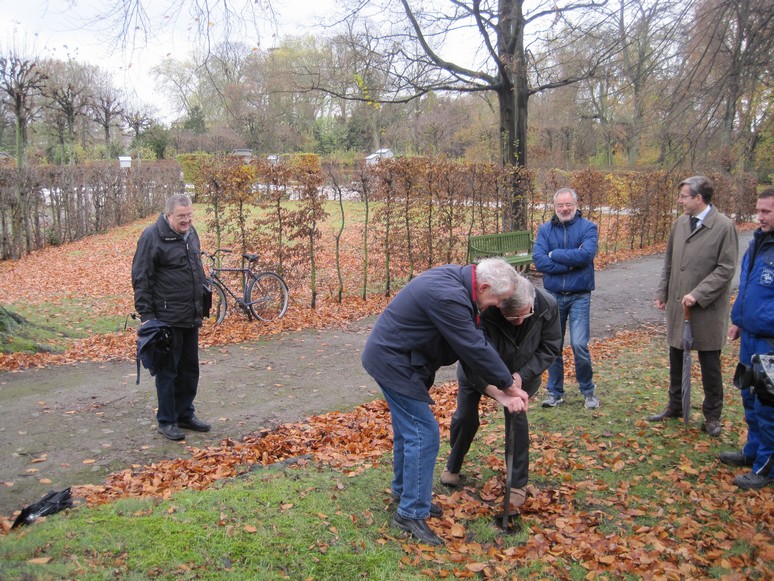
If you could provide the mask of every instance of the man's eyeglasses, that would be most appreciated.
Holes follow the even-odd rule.
[[[523,315],[515,316],[505,316],[506,319],[510,321],[523,320],[533,315],[534,313],[534,304],[533,304],[530,309],[530,310],[527,314]]]

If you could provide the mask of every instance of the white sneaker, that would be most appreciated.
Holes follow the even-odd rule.
[[[599,400],[593,392],[592,394],[585,396],[585,409],[594,409],[599,408],[600,404]]]
[[[557,397],[552,394],[548,394],[550,395],[541,403],[542,407],[546,408],[551,407],[555,407],[560,404],[564,401],[563,397]]]

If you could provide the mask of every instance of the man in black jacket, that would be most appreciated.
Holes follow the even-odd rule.
[[[490,308],[482,314],[482,324],[490,340],[512,373],[521,377],[521,388],[530,398],[539,390],[542,374],[560,354],[562,337],[556,300],[547,292],[537,288],[522,276],[516,293],[498,309]],[[458,404],[452,418],[450,432],[451,450],[440,481],[445,485],[455,487],[460,485],[460,469],[480,424],[478,408],[482,394],[494,398],[503,406],[507,430],[511,422],[515,422],[515,447],[511,452],[513,459],[511,481],[511,507],[521,506],[525,500],[529,463],[529,434],[526,405],[515,413],[510,400],[502,391],[458,364]]]
[[[181,440],[185,437],[180,428],[203,432],[210,431],[210,425],[198,419],[194,413],[194,400],[197,392],[199,376],[198,338],[203,316],[203,299],[206,280],[201,260],[200,242],[193,224],[193,208],[190,198],[184,194],[174,194],[167,199],[165,210],[154,224],[145,229],[138,241],[132,267],[132,278],[135,306],[143,324],[154,319],[162,321],[172,328],[172,344],[167,365],[157,370],[155,378],[158,402],[157,420],[159,432],[170,440]]]

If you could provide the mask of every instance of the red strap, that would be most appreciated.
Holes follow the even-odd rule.
[[[480,314],[478,310],[477,297],[476,269],[476,264],[472,264],[472,296],[473,300],[476,310],[475,321],[477,326],[481,325],[480,324]]]

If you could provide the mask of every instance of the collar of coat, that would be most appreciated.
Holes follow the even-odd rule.
[[[701,221],[702,228],[712,228],[716,220],[719,213],[717,209],[712,205],[709,206],[709,211],[706,215]],[[683,225],[684,223],[689,230],[690,228],[690,216],[684,214],[681,218]],[[690,234],[694,234],[702,230],[698,228]]]
[[[551,223],[557,226],[566,225],[570,225],[574,223],[574,222],[582,217],[582,210],[578,209],[575,216],[569,221],[565,223],[562,223],[558,216],[555,213],[551,219]]]
[[[187,240],[194,228],[192,224],[189,229],[185,234],[181,234],[175,231],[170,225],[166,215],[162,212],[156,224],[161,239],[168,242],[179,240]]]

